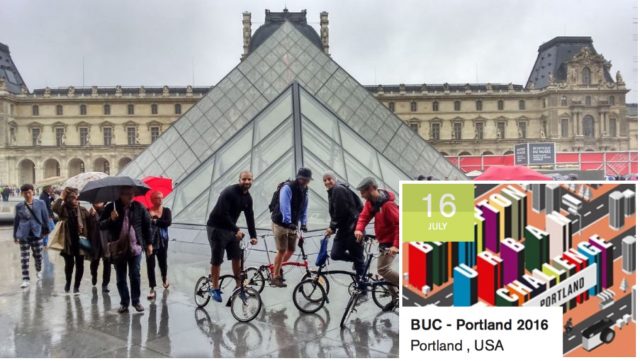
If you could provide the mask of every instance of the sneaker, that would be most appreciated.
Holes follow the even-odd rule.
[[[221,303],[222,301],[222,293],[220,289],[210,289],[210,294],[214,301]]]
[[[73,292],[73,294],[78,294],[80,293],[79,288],[80,287],[74,287]]]
[[[138,312],[142,312],[144,311],[144,307],[139,303],[133,306],[136,311]]]
[[[389,303],[382,309],[384,312],[388,312],[393,311],[393,310],[396,306],[396,301],[393,301]]]
[[[103,286],[102,288],[102,292],[105,293],[109,293],[110,291],[108,287],[109,286]]]
[[[29,281],[27,280],[23,280],[20,286],[20,287],[24,289],[24,288],[28,288],[30,285]]]
[[[38,280],[41,280],[42,278],[42,271],[38,271],[36,274]]]
[[[122,306],[116,311],[121,314],[126,313],[128,313],[129,312],[128,307],[124,306]]]
[[[70,283],[66,283],[64,287],[65,292],[68,293],[69,293],[70,289]]]
[[[279,277],[273,280],[271,285],[274,287],[279,288],[286,288],[287,286],[283,279]]]
[[[360,293],[356,302],[357,305],[359,305],[368,301],[369,297],[367,292],[365,291]]]

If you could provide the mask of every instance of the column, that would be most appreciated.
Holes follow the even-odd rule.
[[[581,119],[580,112],[576,112],[577,119],[576,123],[577,131],[577,135],[581,136],[582,134],[581,123]]]

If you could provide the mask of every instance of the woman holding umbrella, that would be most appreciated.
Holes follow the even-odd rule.
[[[172,223],[171,209],[162,206],[163,194],[159,191],[151,191],[150,197],[152,205],[148,208],[151,218],[151,233],[154,252],[147,256],[147,273],[149,282],[150,292],[147,298],[154,301],[156,295],[155,289],[156,285],[155,265],[157,256],[158,264],[160,269],[163,285],[166,290],[169,286],[167,278],[167,262],[168,240],[168,228]]]
[[[79,205],[78,194],[77,189],[71,188],[65,188],[60,198],[55,201],[52,206],[53,211],[58,215],[60,220],[65,222],[66,229],[64,243],[64,247],[61,252],[65,262],[65,273],[66,279],[65,288],[65,292],[69,293],[74,266],[76,270],[73,293],[79,293],[79,289],[84,270],[84,256],[87,255],[81,244],[81,238],[85,239],[90,232],[88,228],[90,221],[90,216],[87,210]]]

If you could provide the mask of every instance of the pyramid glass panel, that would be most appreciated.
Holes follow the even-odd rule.
[[[293,132],[292,121],[288,120],[272,133],[253,149],[252,162],[252,172],[256,175],[261,174],[286,152],[291,150],[293,143]]]
[[[253,169],[254,183],[251,191],[254,199],[254,211],[260,228],[270,229],[270,219],[266,207],[277,184],[294,176],[296,167],[307,166],[313,169],[314,179],[311,187],[314,222],[323,227],[327,224],[326,194],[320,178],[325,171],[332,171],[355,187],[366,176],[373,176],[383,185],[397,191],[397,181],[421,174],[453,179],[464,179],[464,175],[376,99],[332,59],[286,20],[238,65],[182,116],[157,140],[128,165],[121,173],[134,177],[171,175],[176,185],[172,199],[177,223],[194,223],[203,225],[222,188],[237,182],[240,170]]]

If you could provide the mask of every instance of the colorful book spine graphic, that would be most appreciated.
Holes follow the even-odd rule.
[[[408,283],[419,290],[421,290],[426,285],[433,289],[433,277],[429,269],[432,263],[433,249],[427,242],[411,242],[408,249],[409,265],[409,276]]]
[[[551,261],[552,266],[557,270],[561,270],[565,272],[567,278],[575,274],[577,271],[576,267],[572,264],[566,261],[563,257],[563,254],[558,256],[554,257]],[[567,302],[563,305],[566,311],[575,307],[576,305],[576,299],[572,298]]]
[[[447,280],[452,279],[453,277],[453,273],[454,267],[461,263],[459,259],[460,254],[459,253],[460,243],[470,243],[468,242],[446,242],[444,244],[447,250],[447,261],[446,265],[447,275]]]
[[[548,281],[548,276],[544,275],[546,277],[541,278],[537,276],[533,274],[526,274],[522,275],[519,279],[520,282],[528,287],[531,291],[531,298],[535,297],[539,294],[543,292],[547,289]]]
[[[445,244],[441,242],[429,242],[433,249],[433,254],[432,261],[431,265],[429,269],[433,275],[433,285],[439,286],[448,281],[447,274],[447,248]]]
[[[509,292],[513,296],[517,298],[517,305],[521,305],[531,299],[533,291],[532,289],[523,283],[518,280],[516,280],[506,285],[506,287]]]
[[[488,252],[485,251],[477,255],[478,288],[478,297],[491,305],[496,305],[496,291],[503,286],[502,275],[503,260],[499,257]]]
[[[546,215],[546,230],[549,234],[550,242],[550,253],[549,255],[552,259],[571,248],[572,228],[570,219],[557,212],[554,211]]]
[[[477,303],[478,297],[478,274],[476,270],[464,264],[454,267],[453,290],[453,306],[471,306]]]
[[[500,212],[495,208],[488,203],[485,199],[476,206],[482,211],[482,216],[485,220],[484,227],[484,240],[485,248],[493,252],[498,253],[499,251],[499,224]]]
[[[517,306],[519,302],[518,296],[510,293],[509,289],[505,288],[501,288],[496,291],[496,298],[495,296],[496,301],[495,306]]]
[[[601,276],[602,272],[602,268],[601,251],[597,248],[590,244],[586,242],[580,242],[577,247],[577,251],[587,259],[588,265],[595,264],[597,265],[597,281],[596,286],[592,287],[589,291],[589,296],[594,296],[598,294],[602,291],[602,280]]]
[[[484,236],[485,230],[485,219],[482,214],[483,214],[482,210],[481,210],[476,207],[474,210],[474,216],[475,220],[474,225],[474,231],[475,231],[474,235],[475,250],[473,256],[473,263],[475,266],[475,261],[476,255],[484,251],[485,243],[484,239],[485,235]]]
[[[489,204],[491,205],[499,211],[499,240],[502,240],[506,238],[511,237],[512,233],[513,224],[513,206],[511,201],[504,197],[500,194],[493,194],[489,196]]]
[[[512,238],[518,241],[524,237],[524,229],[527,223],[527,194],[519,190],[512,185],[510,185],[502,189],[501,194],[512,203],[512,214],[513,222],[512,220],[511,238]]]
[[[525,267],[530,273],[535,269],[540,269],[544,263],[549,262],[549,233],[530,225],[525,227],[524,235],[525,233]]]
[[[518,279],[522,275],[524,274],[525,254],[525,246],[511,238],[506,238],[501,243],[501,250],[500,255],[503,260],[503,282],[507,284]]]
[[[555,280],[555,284],[557,284],[563,281],[567,278],[567,274],[564,270],[556,268],[551,265],[547,263],[545,263],[542,267],[542,272],[548,276],[553,277]],[[565,313],[568,309],[567,305],[563,305],[563,310]]]
[[[613,286],[613,244],[607,242],[602,238],[597,235],[592,235],[589,239],[589,243],[593,246],[601,251],[601,276],[602,288],[605,289],[609,288]]]
[[[573,248],[566,252],[562,254],[562,258],[568,262],[575,266],[577,273],[583,270],[589,265],[587,258],[582,255]],[[584,292],[577,296],[576,298],[579,305],[589,299],[589,292]]]

